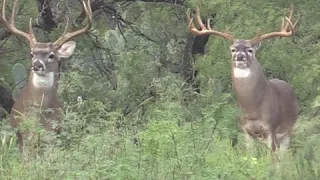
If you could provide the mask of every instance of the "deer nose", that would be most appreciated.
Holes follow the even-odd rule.
[[[33,61],[32,66],[33,70],[44,70],[44,65],[41,61],[37,60],[35,61]]]
[[[235,60],[240,61],[244,61],[246,59],[244,54],[242,53],[238,53],[237,55],[236,53],[236,57]]]

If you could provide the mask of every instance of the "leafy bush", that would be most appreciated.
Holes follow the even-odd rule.
[[[273,179],[320,179],[319,106],[319,51],[319,9],[315,0],[306,2],[294,0],[295,10],[301,14],[301,21],[298,32],[292,39],[288,38],[274,39],[263,42],[258,58],[268,78],[284,79],[293,85],[299,98],[301,113],[295,129],[290,149],[280,157],[280,163],[273,162],[279,154],[271,154],[269,150],[259,143],[248,149],[245,145],[243,135],[238,126],[238,118],[241,112],[236,104],[230,76],[230,54],[227,41],[217,37],[210,37],[204,55],[192,59],[188,50],[189,45],[185,15],[186,7],[167,3],[134,1],[120,14],[134,24],[126,25],[124,29],[105,27],[103,18],[97,18],[96,28],[90,32],[90,36],[77,39],[77,51],[68,62],[68,69],[61,73],[59,88],[59,94],[64,103],[63,132],[58,135],[48,135],[57,139],[40,147],[37,156],[26,163],[22,163],[14,132],[8,124],[8,120],[2,120],[0,154],[0,179],[196,179]],[[265,1],[261,0],[231,1],[202,1],[201,11],[204,16],[209,16],[213,12],[217,14],[214,20],[214,29],[231,32],[238,38],[252,38],[259,32],[264,33],[279,29],[282,17],[288,13],[289,3],[283,0]],[[6,53],[0,53],[0,65],[1,83],[14,89],[14,78],[10,70],[19,59],[27,67],[30,62],[24,60],[30,49],[15,38],[11,38],[3,46]],[[184,64],[187,59],[200,72],[196,78],[200,83],[200,93],[191,90],[183,76]],[[186,0],[187,7],[195,7],[196,0]],[[19,22],[27,22],[28,16],[19,16]],[[56,37],[59,33],[55,31],[49,37]],[[48,35],[38,32],[43,39]],[[35,11],[35,6],[28,3],[32,10]],[[21,27],[27,27],[27,23],[22,23]],[[92,41],[97,36],[98,42]]]

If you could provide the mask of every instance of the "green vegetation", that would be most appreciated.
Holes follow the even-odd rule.
[[[232,88],[230,73],[230,55],[228,41],[217,37],[210,37],[204,56],[197,56],[194,65],[199,71],[200,93],[196,93],[182,76],[183,66],[187,60],[191,65],[193,60],[189,51],[190,44],[185,15],[187,7],[195,8],[196,0],[187,0],[186,7],[177,4],[154,2],[133,2],[125,6],[119,1],[113,1],[123,19],[133,23],[120,29],[108,14],[101,14],[94,19],[94,27],[88,36],[83,36],[76,39],[77,45],[74,56],[67,61],[68,67],[62,74],[58,92],[64,102],[64,112],[63,131],[53,143],[43,144],[38,156],[27,164],[22,164],[19,149],[15,142],[16,138],[7,120],[2,120],[0,152],[0,179],[149,179],[186,179],[203,180],[222,179],[226,180],[261,179],[313,180],[320,179],[320,122],[319,117],[320,95],[320,50],[319,42],[320,34],[320,8],[316,0],[303,1],[299,0],[291,0],[295,7],[295,12],[300,14],[300,24],[297,34],[292,38],[277,38],[263,42],[258,58],[268,78],[276,77],[290,82],[294,87],[298,96],[302,110],[296,127],[290,149],[275,166],[272,162],[272,156],[266,148],[257,143],[253,153],[248,153],[245,147],[243,135],[238,126],[238,117],[239,113]],[[208,17],[213,12],[217,13],[214,19],[214,29],[231,31],[236,38],[251,39],[259,32],[263,33],[278,30],[281,24],[282,17],[288,14],[290,3],[284,0],[245,0],[235,1],[213,0],[202,0],[201,14]],[[29,47],[19,38],[13,36],[1,42],[0,57],[0,83],[14,91],[16,77],[11,73],[15,63],[22,63],[28,68]],[[36,17],[37,7],[33,2],[23,5],[22,14],[18,16],[17,26],[27,30],[29,16]],[[50,33],[34,28],[39,41],[53,40],[61,34],[64,24]],[[72,22],[80,11],[80,4],[76,4],[72,10]],[[6,30],[1,27],[0,34]]]

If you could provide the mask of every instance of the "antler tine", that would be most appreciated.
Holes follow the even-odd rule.
[[[188,8],[187,11],[186,15],[187,14],[188,27],[191,32],[192,27],[193,28],[195,28],[193,21],[193,18],[191,18],[190,8]]]
[[[207,28],[203,23],[200,14],[200,5],[199,0],[197,5],[196,12],[196,16],[197,22],[200,27],[200,30],[198,30],[195,26],[193,22],[193,18],[191,18],[190,8],[189,10],[188,8],[187,14],[187,18],[189,22],[188,29],[189,27],[189,31],[190,31],[195,35],[199,36],[206,35],[216,35],[223,38],[227,39],[231,41],[234,41],[234,39],[232,35],[228,33],[224,32],[221,32],[213,30],[210,26],[210,19],[207,20]]]
[[[88,19],[88,23],[85,27],[74,32],[68,32],[69,26],[69,18],[67,18],[66,26],[64,31],[62,35],[53,43],[53,46],[58,47],[59,47],[65,43],[67,41],[77,36],[84,34],[88,32],[92,25],[92,12],[90,0],[87,1],[87,5],[88,4],[87,6],[84,0],[83,0],[83,4],[84,10]]]
[[[27,39],[28,40],[31,47],[34,46],[37,42],[37,41],[33,33],[32,26],[32,19],[30,19],[29,28],[29,34],[19,30],[15,27],[15,20],[16,12],[17,0],[14,1],[13,8],[10,21],[11,23],[8,22],[6,18],[5,8],[6,0],[3,0],[2,9],[2,15],[0,19],[2,23],[11,33],[21,36]]]
[[[296,32],[298,23],[300,19],[300,15],[298,13],[298,17],[294,24],[292,26],[292,22],[291,24],[293,33],[295,33]]]
[[[287,21],[288,22],[290,23],[288,24],[287,22],[284,27],[284,28],[286,31],[290,31],[290,29],[288,29],[290,24],[291,28],[292,26],[292,25],[291,21],[294,9],[294,7],[292,3],[291,2],[290,8],[290,12],[289,17],[285,17]]]
[[[273,32],[265,34],[262,35],[255,38],[251,40],[254,43],[258,43],[266,39],[272,38],[275,37],[288,37],[292,36],[295,32],[297,27],[298,22],[300,18],[298,15],[298,17],[294,24],[292,24],[292,20],[291,20],[293,15],[294,9],[294,8],[293,4],[291,4],[289,17],[284,17],[282,23],[281,28],[279,32]]]
[[[196,10],[196,18],[199,25],[201,29],[202,31],[202,29],[206,29],[206,28],[202,21],[200,13],[200,4],[198,0],[198,2],[195,12]],[[207,24],[207,27],[210,27],[210,24]]]
[[[36,37],[35,36],[33,32],[32,23],[32,16],[29,21],[29,35],[30,41],[31,41],[33,45],[37,43]]]

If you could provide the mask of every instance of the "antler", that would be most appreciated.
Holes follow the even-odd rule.
[[[291,3],[289,18],[288,17],[284,17],[283,20],[280,31],[278,32],[273,32],[262,35],[255,38],[251,40],[253,43],[257,43],[269,38],[278,37],[289,37],[293,35],[295,33],[299,19],[300,18],[298,15],[298,18],[294,24],[293,25],[292,21],[291,21],[294,9],[293,3],[292,5]]]
[[[90,28],[91,28],[92,24],[92,11],[91,7],[90,0],[88,0],[88,4],[87,6],[85,2],[83,0],[83,4],[84,10],[88,19],[88,24],[83,28],[74,32],[67,32],[69,28],[69,18],[67,18],[67,21],[66,26],[64,32],[53,44],[53,46],[58,47],[59,47],[69,40],[77,36],[87,33]]]
[[[191,16],[190,9],[187,10],[187,19],[189,22],[189,26],[188,24],[189,31],[190,31],[194,34],[198,36],[207,35],[212,35],[210,34],[216,35],[222,37],[231,41],[234,41],[234,39],[232,35],[230,34],[229,33],[216,31],[211,29],[210,24],[210,18],[208,18],[207,23],[207,27],[203,24],[200,15],[200,10],[199,6],[200,6],[198,1],[197,7],[195,11],[196,11],[196,18],[198,23],[200,27],[200,30],[198,30],[195,26],[193,22],[193,16],[191,19]]]
[[[26,33],[17,29],[15,26],[16,10],[17,0],[14,1],[14,3],[10,23],[7,21],[5,13],[5,8],[6,0],[3,0],[2,9],[2,15],[0,19],[1,23],[12,33],[18,35],[19,35],[27,39],[28,40],[31,47],[35,45],[37,42],[36,38],[34,35],[32,28],[32,18],[30,18],[29,25],[29,33]]]

